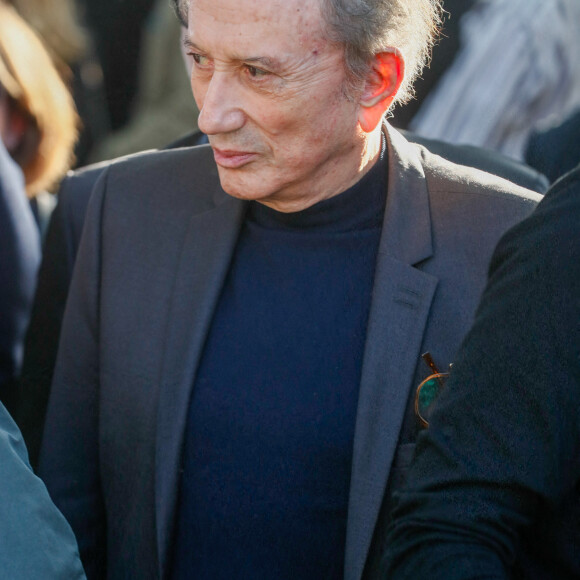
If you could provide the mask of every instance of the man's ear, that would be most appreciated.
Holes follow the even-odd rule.
[[[370,71],[367,77],[363,91],[360,97],[359,124],[363,131],[369,133],[373,131],[381,121],[385,113],[391,105],[398,91],[404,77],[404,60],[401,53],[395,48],[374,55]]]

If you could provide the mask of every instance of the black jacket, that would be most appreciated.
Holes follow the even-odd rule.
[[[422,578],[451,580],[511,578],[566,580],[580,577],[580,166],[557,182],[531,216],[506,234],[499,244],[491,264],[490,277],[473,326],[462,347],[428,429],[419,438],[406,489],[399,493],[388,540],[384,572],[385,579]]]

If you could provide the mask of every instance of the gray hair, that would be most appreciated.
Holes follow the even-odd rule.
[[[373,56],[390,48],[397,48],[402,54],[405,61],[405,76],[395,100],[396,103],[405,103],[413,97],[413,84],[430,58],[431,50],[439,32],[443,11],[440,0],[320,0],[322,4],[322,12],[327,24],[327,34],[330,40],[345,47],[345,63],[348,80],[347,93],[354,94],[361,87],[370,69]],[[170,0],[175,12],[183,26],[187,26],[187,13],[189,0]]]
[[[170,0],[170,4],[181,25],[187,29],[188,23],[188,16],[187,14],[188,10],[189,0]]]
[[[443,9],[440,0],[321,0],[323,4],[323,11],[328,27],[327,33],[331,39],[345,47],[345,62],[350,89],[356,91],[362,84],[370,69],[373,56],[390,48],[396,48],[402,53],[405,63],[405,76],[395,100],[396,103],[405,103],[413,97],[413,84],[429,60],[432,48],[438,35],[442,20]]]

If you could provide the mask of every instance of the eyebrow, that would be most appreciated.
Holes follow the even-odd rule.
[[[187,38],[184,38],[182,42],[184,47],[187,49],[194,50],[199,50],[199,48]]]
[[[259,57],[252,57],[234,56],[233,60],[240,62],[260,64],[268,68],[273,70],[281,68],[282,64],[279,60],[268,57],[263,56]],[[189,50],[203,53],[204,51],[188,38],[184,38],[183,43],[184,47]]]
[[[250,57],[246,58],[238,59],[247,63],[255,63],[263,65],[267,68],[272,69],[279,69],[281,65],[280,61],[273,59],[269,57]]]

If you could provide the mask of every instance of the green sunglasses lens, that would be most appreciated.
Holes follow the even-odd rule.
[[[429,421],[436,401],[444,385],[447,375],[445,374],[439,374],[428,379],[422,383],[418,392],[417,405],[417,411],[420,417],[427,422]]]

